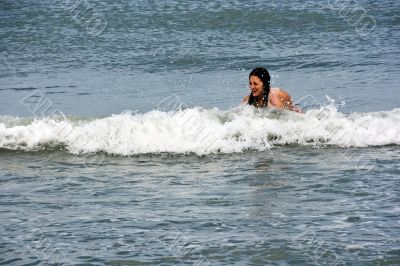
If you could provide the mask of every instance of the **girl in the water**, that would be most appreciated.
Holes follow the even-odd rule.
[[[293,104],[292,99],[288,93],[281,89],[277,88],[271,88],[270,83],[270,76],[266,68],[259,67],[254,69],[249,75],[249,86],[251,91],[250,95],[245,96],[242,102],[247,104],[252,105],[258,108],[267,107],[273,107],[283,109],[291,110],[297,112],[303,112],[300,108]]]

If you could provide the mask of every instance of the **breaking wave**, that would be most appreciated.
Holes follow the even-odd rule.
[[[128,112],[101,118],[60,117],[26,118],[0,116],[0,150],[11,150],[36,151],[60,148],[74,154],[85,154],[103,152],[108,154],[125,155],[160,153],[192,153],[200,155],[212,153],[230,153],[248,150],[264,150],[273,148],[274,146],[291,144],[305,146],[314,146],[361,147],[391,145],[400,145],[400,107],[389,111],[343,114],[334,107],[326,107],[310,110],[303,114],[279,110],[259,110],[249,106],[242,106],[226,111],[217,109],[189,108],[184,110],[167,112],[156,110],[146,113]]]

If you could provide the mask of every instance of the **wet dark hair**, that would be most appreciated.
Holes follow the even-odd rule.
[[[249,79],[252,77],[250,76],[255,76],[259,78],[263,83],[263,101],[265,106],[267,106],[268,102],[268,97],[270,90],[270,77],[269,73],[266,68],[261,67],[257,67],[251,71],[249,75]],[[255,98],[251,92],[249,98],[248,103],[249,105],[253,105],[255,100]]]

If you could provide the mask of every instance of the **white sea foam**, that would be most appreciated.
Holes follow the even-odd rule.
[[[321,146],[332,145],[340,147],[360,147],[390,145],[400,145],[400,108],[389,111],[345,114],[339,112],[334,108],[325,108],[310,110],[303,114],[298,114],[290,111],[270,110],[258,110],[248,106],[243,106],[227,111],[222,111],[216,108],[212,109],[194,108],[173,112],[152,111],[144,114],[125,112],[120,114],[102,118],[80,120],[72,117],[67,119],[55,118],[46,118],[26,120],[9,117],[0,117],[0,148],[12,150],[36,150],[44,149],[50,146],[63,146],[70,152],[76,154],[98,152],[104,152],[112,154],[127,155],[168,152],[173,153],[189,153],[204,154],[218,152],[226,153],[239,152],[249,149],[260,150],[270,149],[277,145],[290,144],[309,146]]]

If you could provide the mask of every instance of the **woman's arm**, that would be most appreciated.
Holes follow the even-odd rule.
[[[293,103],[292,99],[288,93],[280,89],[278,93],[277,91],[276,100],[274,103],[275,106],[279,108],[284,109],[291,110],[299,113],[303,113],[303,111]]]

